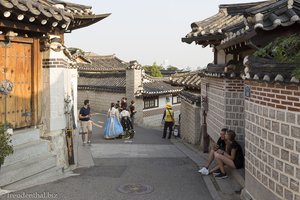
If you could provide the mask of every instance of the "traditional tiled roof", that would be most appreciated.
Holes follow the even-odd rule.
[[[243,63],[239,62],[236,62],[232,60],[225,64],[208,64],[206,69],[204,69],[204,72],[205,76],[216,77],[221,78],[219,77],[230,78],[240,78],[243,72],[244,68],[244,67]]]
[[[97,22],[105,18],[111,14],[106,14],[96,15],[92,13],[90,6],[87,6],[56,0],[0,0],[0,10],[2,11],[0,17],[1,21],[15,21],[19,23],[24,23],[23,29],[28,31],[47,32],[52,32],[59,31],[68,32],[80,28],[88,26]],[[36,27],[36,29],[32,30],[26,30],[29,28],[24,24],[31,25],[31,28]],[[15,27],[9,27],[12,28],[17,28]]]
[[[91,62],[91,64],[79,64],[79,66],[78,70],[80,71],[99,72],[119,71],[125,71],[126,69],[129,65],[129,63],[127,63],[118,58],[114,55],[108,55],[106,56],[86,56]]]
[[[201,101],[201,94],[200,92],[196,93],[198,92],[193,92],[184,90],[179,93],[180,98],[181,98],[188,102],[192,104],[195,103],[200,103]]]
[[[78,89],[81,90],[87,90],[104,91],[108,92],[125,93],[126,89],[126,76],[125,72],[119,72],[99,73],[92,73],[82,72],[80,73],[79,74],[78,85]]]
[[[143,91],[141,92],[143,95],[144,96],[151,95],[168,94],[172,93],[176,93],[180,92],[183,88],[181,87],[173,86],[163,81],[155,81],[157,82],[152,82],[144,83],[143,86]]]
[[[288,1],[290,0],[269,0],[271,1],[262,2],[245,10],[244,15],[245,19],[243,23],[235,24],[234,26],[230,26],[224,29],[226,37],[221,41],[222,47],[223,48],[233,44],[234,43],[238,43],[242,41],[246,41],[255,35],[257,30],[271,31],[279,27],[285,27],[290,26],[300,21],[300,0]]]
[[[299,15],[300,13],[300,1],[298,0],[290,1],[292,0],[281,0],[277,1],[273,0],[264,3],[258,4],[259,5],[253,7],[246,10],[246,16],[250,17],[248,21],[252,24],[253,24],[255,29],[272,30],[280,26],[289,26],[295,23],[296,22],[300,21]]]
[[[142,77],[143,75],[143,83],[152,82],[163,81],[167,81],[170,79],[167,77],[154,77],[149,75],[145,73],[143,73]]]
[[[86,57],[91,61],[91,64],[80,64],[78,69],[79,73],[78,85],[78,89],[82,90],[86,89],[91,90],[103,91],[112,92],[119,92],[124,93],[126,90],[126,70],[141,69],[141,66],[136,61],[132,61],[128,63],[121,60],[114,55],[107,56],[103,56],[87,54],[90,56]],[[158,78],[143,74],[142,78],[143,80],[143,88],[140,94],[143,95],[164,94],[175,93],[181,91],[182,87],[175,87],[168,84],[164,82],[165,78]]]
[[[255,57],[253,56],[248,56],[250,57],[245,57],[244,61],[245,67],[243,75],[243,79],[250,79],[258,81],[275,82],[285,82],[298,83],[299,85],[299,81],[293,74],[293,72],[300,64],[280,63],[275,62],[274,60]]]
[[[257,2],[249,3],[237,4],[219,5],[219,13],[204,20],[199,22],[195,22],[191,24],[192,31],[184,38],[182,38],[182,42],[192,43],[194,40],[196,44],[200,44],[205,46],[209,44],[219,45],[219,50],[237,44],[242,45],[247,45],[248,40],[256,35],[256,30],[261,30],[268,31],[273,30],[279,27],[286,27],[300,22],[300,0],[270,0],[268,1]],[[244,41],[244,44],[240,43]]]
[[[171,84],[174,85],[180,86],[184,86],[185,88],[196,89],[200,90],[201,88],[201,76],[202,78],[204,74],[202,72],[198,71],[194,72],[193,72],[182,74],[176,74],[170,77],[170,79],[169,79]]]
[[[244,19],[243,13],[245,9],[253,6],[259,3],[246,3],[244,4],[237,4],[219,5],[219,12],[215,15],[208,18],[202,21],[192,23],[191,25],[192,31],[186,35],[186,37],[181,39],[183,42],[192,43],[194,40],[196,44],[206,45],[211,44],[219,44],[221,40],[225,38],[225,33],[224,35],[223,29],[229,26],[236,24],[242,23]]]

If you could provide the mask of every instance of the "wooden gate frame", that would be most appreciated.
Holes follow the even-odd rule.
[[[19,37],[9,38],[9,39],[3,35],[0,35],[0,42],[10,42],[23,43],[32,44],[32,79],[33,83],[32,84],[33,88],[32,93],[32,121],[31,126],[41,125],[42,107],[42,76],[42,58],[40,50],[40,39],[38,38],[29,38]]]

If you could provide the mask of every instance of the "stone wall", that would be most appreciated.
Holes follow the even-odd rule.
[[[231,129],[235,131],[237,135],[236,139],[240,142],[243,147],[244,140],[244,93],[243,95],[244,89],[243,80],[235,79],[227,79],[206,77],[202,79],[201,88],[201,92],[202,98],[207,97],[208,104],[207,119],[207,131],[211,138],[215,141],[219,138],[219,134],[221,129],[225,127]]]
[[[194,144],[200,144],[202,138],[200,134],[201,127],[200,112],[200,107],[190,103],[182,99],[181,104],[181,138],[189,143]]]
[[[57,166],[66,168],[69,166],[68,161],[68,154],[65,135],[65,130],[69,125],[67,122],[67,117],[66,112],[70,112],[71,105],[65,102],[66,99],[71,96],[76,100],[76,91],[72,93],[72,89],[75,90],[77,83],[77,70],[71,66],[71,63],[69,59],[64,53],[61,48],[57,48],[61,45],[57,41],[50,44],[51,48],[46,51],[42,52],[42,68],[43,66],[42,74],[43,80],[42,103],[42,119],[43,123],[41,136],[48,139],[50,143],[52,153],[56,154],[57,162]],[[52,37],[58,37],[57,35]]]
[[[245,133],[244,129],[245,125],[244,101],[244,85],[243,80],[235,80],[227,79],[225,82],[225,127],[235,131],[236,135],[236,139],[244,148],[244,141]]]
[[[225,90],[224,86],[225,82],[223,79],[204,77],[201,81],[201,94],[202,98],[207,97],[208,104],[207,119],[207,131],[210,137],[215,141],[219,138],[219,134],[221,129],[225,126]]]
[[[251,97],[246,97],[245,104],[245,111],[246,115],[245,128],[246,132],[245,145],[245,151],[246,155],[245,166],[246,170],[245,187],[246,191],[255,199],[262,199],[263,196],[267,199],[283,199],[300,200],[299,190],[300,174],[300,164],[299,160],[300,150],[300,86],[298,85],[260,83],[246,80],[245,85],[251,86]]]
[[[96,112],[106,113],[110,107],[110,106],[112,102],[116,103],[119,99],[121,102],[122,97],[125,97],[125,93],[116,93],[108,92],[96,91],[82,90],[78,90],[78,109],[80,109],[83,105],[83,103],[85,99],[89,99],[92,110]],[[130,105],[129,101],[128,104],[129,105]]]

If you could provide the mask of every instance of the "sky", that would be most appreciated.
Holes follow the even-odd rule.
[[[92,11],[96,14],[112,13],[111,15],[95,24],[81,29],[75,30],[70,33],[65,34],[65,45],[68,47],[76,47],[88,52],[94,52],[100,55],[110,55],[114,54],[119,58],[127,62],[132,60],[136,60],[142,65],[152,65],[155,61],[158,65],[167,66],[171,65],[183,69],[189,69],[194,70],[205,67],[213,61],[213,57],[212,48],[208,47],[203,48],[201,45],[189,44],[181,42],[181,38],[185,37],[191,30],[191,23],[203,20],[217,13],[219,4],[227,4],[253,2],[257,2],[259,0],[212,0],[208,1],[200,0],[72,0],[66,0],[69,2],[92,6]]]

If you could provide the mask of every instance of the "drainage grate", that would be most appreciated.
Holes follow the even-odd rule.
[[[122,193],[129,194],[140,194],[138,195],[147,194],[153,192],[153,187],[150,187],[152,186],[137,183],[134,183],[130,184],[126,184],[119,186],[117,190]]]

